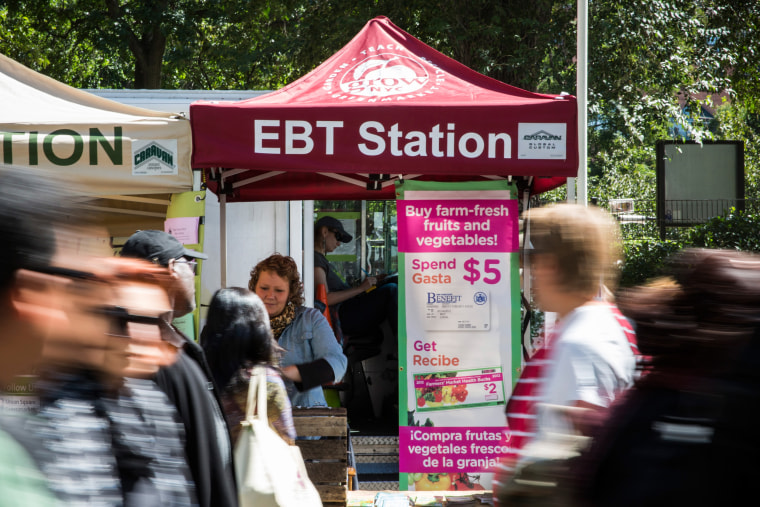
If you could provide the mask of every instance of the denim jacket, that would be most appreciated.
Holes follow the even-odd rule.
[[[336,379],[341,379],[346,372],[347,360],[329,324],[322,314],[314,308],[300,306],[296,310],[296,315],[293,321],[283,332],[278,341],[279,345],[286,350],[281,359],[281,367],[313,362],[318,359],[325,359],[332,368]],[[292,406],[296,407],[327,406],[321,385],[304,392],[297,391],[293,382],[285,381]]]

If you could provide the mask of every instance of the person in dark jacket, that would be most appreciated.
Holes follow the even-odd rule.
[[[685,249],[666,261],[666,277],[623,292],[618,299],[622,311],[636,323],[641,351],[646,358],[641,377],[613,409],[610,417],[596,433],[593,444],[574,465],[578,506],[653,506],[679,505],[702,506],[745,504],[754,493],[760,466],[756,456],[760,446],[756,425],[760,415],[760,255],[729,250]]]
[[[162,231],[154,230],[142,230],[132,235],[122,247],[121,256],[144,259],[166,268],[170,274],[166,288],[174,312],[165,315],[161,323],[163,339],[179,349],[176,362],[160,369],[155,378],[155,382],[174,404],[185,427],[185,451],[195,484],[198,501],[201,507],[234,507],[238,504],[232,456],[232,443],[213,378],[201,347],[172,325],[172,319],[191,313],[195,306],[195,276],[197,259],[206,259],[206,255],[186,248],[174,237]]]
[[[109,507],[147,506],[188,507],[196,504],[192,480],[185,462],[182,437],[173,407],[153,383],[141,379],[162,356],[156,317],[169,306],[165,291],[155,284],[140,283],[138,305],[133,298],[125,298],[124,262],[97,250],[87,221],[65,205],[74,193],[53,178],[37,179],[32,173],[17,174],[6,169],[0,193],[0,224],[5,241],[0,264],[2,367],[3,386],[17,373],[35,374],[34,393],[38,403],[24,405],[24,412],[3,418],[0,451],[0,505],[81,505]],[[142,265],[136,269],[165,274],[163,270],[142,261],[128,261]],[[32,372],[30,360],[35,358],[36,368]],[[123,377],[136,376],[126,383]]]

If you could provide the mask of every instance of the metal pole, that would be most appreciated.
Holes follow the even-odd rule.
[[[304,288],[304,293],[305,305],[313,308],[314,298],[314,204],[314,200],[305,200],[303,203],[303,219],[302,223],[303,237],[303,265],[302,272],[303,276],[302,281]]]
[[[224,192],[220,192],[219,198],[220,204],[220,264],[221,288],[227,288],[227,251],[226,216],[226,195]]]
[[[578,132],[579,166],[577,182],[577,203],[585,206],[588,204],[587,187],[587,63],[588,57],[587,42],[588,12],[588,0],[578,0],[577,5],[577,72],[576,79],[578,114]]]

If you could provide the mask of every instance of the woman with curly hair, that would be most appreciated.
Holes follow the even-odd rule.
[[[268,313],[272,330],[277,343],[285,350],[280,361],[282,374],[285,379],[292,406],[327,406],[321,386],[342,378],[346,370],[347,360],[329,324],[323,315],[316,309],[303,306],[303,288],[295,261],[289,256],[275,254],[258,263],[251,272],[249,288],[261,298]]]
[[[215,382],[221,391],[221,400],[232,438],[236,442],[240,432],[240,423],[245,419],[248,390],[253,368],[263,366],[266,370],[268,420],[271,427],[288,443],[292,444],[296,435],[292,420],[291,405],[277,363],[277,355],[281,350],[273,339],[265,306],[257,295],[244,288],[234,287],[218,290],[211,299],[207,315],[207,322],[201,333],[201,342]]]

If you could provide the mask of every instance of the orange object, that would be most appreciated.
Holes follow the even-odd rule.
[[[333,327],[332,322],[330,315],[329,308],[327,301],[327,290],[325,284],[318,284],[316,287],[316,291],[315,298],[323,303],[325,307],[323,314],[332,328]]]

